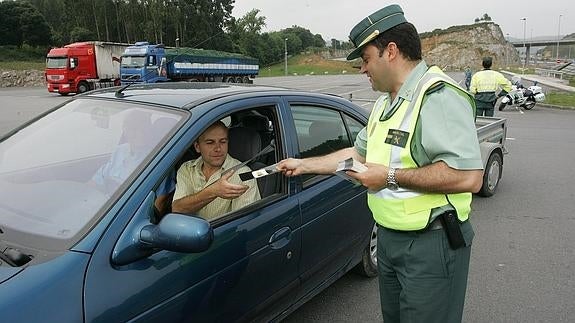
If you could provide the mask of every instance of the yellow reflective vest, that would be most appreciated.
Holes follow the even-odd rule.
[[[454,87],[466,94],[471,105],[474,106],[472,97],[437,67],[431,66],[419,82],[417,86],[411,101],[404,100],[389,118],[380,118],[388,100],[388,96],[382,96],[375,104],[368,123],[367,130],[368,131],[366,162],[381,164],[399,169],[420,167],[411,155],[411,146],[419,114],[425,93],[431,88],[435,88],[439,83]],[[443,206],[450,205],[456,210],[460,222],[468,219],[472,197],[471,193],[443,194],[417,192],[400,186],[399,189],[394,191],[386,188],[373,192],[368,192],[368,203],[376,222],[383,227],[396,230],[407,231],[419,230],[425,228],[430,221],[432,209]]]
[[[511,85],[510,81],[505,78],[502,74],[496,71],[490,70],[484,70],[476,72],[472,77],[470,85],[470,91],[472,94],[488,92],[496,92],[500,88],[507,92],[511,92]]]

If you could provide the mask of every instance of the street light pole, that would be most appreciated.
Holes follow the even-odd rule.
[[[284,53],[284,57],[285,67],[284,65],[285,76],[289,75],[288,74],[287,65],[287,38],[285,38],[284,41],[284,46],[285,50]]]
[[[524,52],[525,58],[523,64],[523,72],[524,70],[526,65],[527,57],[526,39],[526,22],[527,18],[525,17],[520,19],[521,20],[523,20],[524,28],[523,42]]]
[[[559,17],[558,28],[557,45],[556,56],[556,60],[559,60],[559,50],[560,34],[560,25],[562,14],[560,14]]]
[[[509,68],[509,58],[510,54],[509,51],[506,50],[506,68]],[[506,33],[507,38],[506,39],[507,42],[509,42],[509,33]]]

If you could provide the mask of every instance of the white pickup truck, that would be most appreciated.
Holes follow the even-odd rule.
[[[482,187],[478,195],[487,197],[493,195],[497,187],[502,176],[503,166],[503,157],[506,152],[505,145],[507,126],[505,118],[491,117],[476,117],[476,126],[484,168],[483,183]]]

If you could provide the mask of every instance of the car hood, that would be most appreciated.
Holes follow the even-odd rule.
[[[9,267],[8,265],[3,264],[1,265],[0,266],[0,284],[4,282],[17,274],[24,269],[22,268]]]

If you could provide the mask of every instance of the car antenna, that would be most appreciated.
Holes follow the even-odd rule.
[[[133,84],[135,83],[133,82],[129,83],[122,87],[118,89],[115,93],[115,97],[117,98],[121,98],[125,96],[124,91]],[[210,37],[199,43],[194,45],[193,48],[197,48],[198,47],[209,40],[217,36],[222,33],[223,33],[223,30],[215,34]],[[185,52],[180,53],[174,57],[168,62],[165,63],[166,66],[170,63],[172,62],[182,55],[186,54],[186,50]],[[145,78],[155,71],[153,70],[145,74],[144,77]],[[132,75],[126,80],[129,80],[135,76],[137,75]]]

